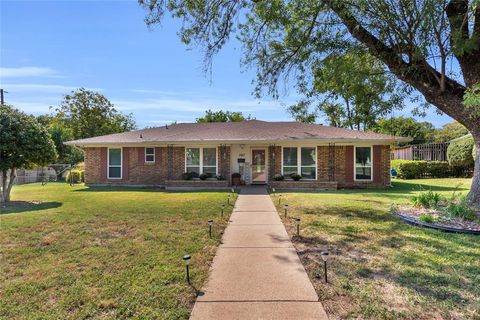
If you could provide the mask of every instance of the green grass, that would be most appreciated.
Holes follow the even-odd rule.
[[[166,192],[144,189],[70,187],[63,183],[50,183],[45,187],[35,184],[14,187],[12,201],[42,201],[40,205],[0,208],[0,319],[83,319],[87,318],[106,319],[188,319],[195,297],[194,289],[185,283],[185,268],[181,257],[187,253],[192,255],[191,270],[192,284],[199,289],[206,279],[210,265],[231,208],[227,207],[224,220],[220,222],[220,205],[226,201],[226,192]],[[214,239],[208,237],[207,221],[210,217],[215,220]]]
[[[411,197],[424,189],[430,189],[448,197],[453,192],[466,193],[471,183],[469,179],[425,179],[423,180],[395,181],[393,189],[373,190],[344,190],[313,193],[282,193],[283,203],[289,203],[289,218],[284,221],[319,296],[331,318],[392,319],[480,319],[480,236],[455,234],[408,225],[400,221],[388,211],[392,203],[411,204]],[[319,253],[327,249],[333,255],[329,263],[330,284],[325,285],[323,281],[323,267]],[[301,237],[296,237],[293,218],[301,217]],[[278,197],[272,195],[276,204]]]

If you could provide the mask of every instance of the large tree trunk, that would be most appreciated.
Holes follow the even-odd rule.
[[[12,188],[15,182],[16,176],[16,168],[11,168],[10,171],[10,175],[8,175],[8,170],[4,170],[2,171],[1,192],[0,200],[3,204],[10,201],[10,196]]]
[[[477,209],[480,209],[480,134],[472,134],[474,139],[474,143],[476,147],[476,155],[474,171],[470,193],[469,195],[471,202],[477,206]]]

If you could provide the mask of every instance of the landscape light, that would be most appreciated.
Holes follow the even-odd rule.
[[[300,235],[299,232],[300,228],[299,230],[301,220],[300,218],[296,218],[295,221],[296,221],[297,233],[298,237]]]
[[[327,261],[329,257],[329,253],[327,252],[321,252],[321,257],[324,262],[324,273],[325,283],[328,283],[327,272]]]
[[[288,204],[285,204],[284,207],[285,219],[287,216],[287,214]]]
[[[276,190],[275,188],[272,188],[272,192],[275,196]]]
[[[185,263],[186,269],[186,273],[187,281],[190,285],[189,269],[189,264],[191,257],[190,255],[185,255],[184,254],[183,259]]]
[[[281,202],[281,199],[282,195],[280,194],[278,199],[278,203],[280,206]]]
[[[221,216],[223,219],[224,212],[225,204],[222,204],[221,209]]]
[[[227,204],[230,205],[230,199],[231,195],[229,193],[227,199]]]
[[[232,195],[234,192],[235,194],[235,189],[233,188],[231,188]]]
[[[212,235],[212,229],[213,221],[211,218],[209,221],[208,219],[209,231],[209,236],[211,239]]]

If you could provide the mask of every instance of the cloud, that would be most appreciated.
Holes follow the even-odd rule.
[[[21,93],[30,92],[53,93],[57,93],[66,94],[81,87],[82,86],[70,86],[50,84],[2,84],[2,87],[10,93],[12,94],[16,92],[23,92]],[[86,88],[87,90],[98,91],[103,91],[99,88]]]
[[[25,66],[25,67],[10,68],[6,67],[0,67],[0,78],[29,77],[59,77],[58,73],[54,70],[50,68],[42,67]]]

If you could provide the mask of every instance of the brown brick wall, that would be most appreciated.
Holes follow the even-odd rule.
[[[165,185],[166,180],[179,180],[185,170],[185,147],[155,147],[155,163],[144,163],[144,147],[123,147],[123,176],[121,180],[113,179],[107,180],[107,148],[85,148],[85,180],[87,184],[121,184],[144,185]],[[373,149],[373,160],[374,166],[373,171],[374,181],[354,181],[354,146],[335,146],[335,169],[334,176],[339,188],[348,188],[378,186],[386,186],[390,184],[390,146],[376,145]],[[329,171],[328,166],[329,146],[317,146],[317,182],[329,181]],[[269,157],[269,179],[272,180],[274,175],[281,173],[281,146],[269,146],[268,151]],[[218,172],[230,179],[230,154],[231,150],[229,146],[224,147],[218,147]]]
[[[231,150],[230,146],[219,146],[217,149],[218,173],[224,176],[229,182],[231,179],[230,165],[231,163],[230,159],[231,157]]]
[[[279,146],[269,146],[268,149],[268,179],[272,181],[274,176],[277,174],[281,174],[282,165],[281,163],[282,155],[281,157],[282,148]]]

